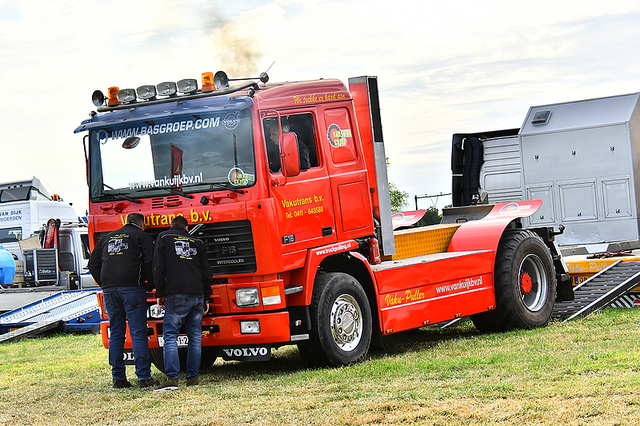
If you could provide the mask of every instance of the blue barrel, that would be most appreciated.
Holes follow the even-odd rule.
[[[16,270],[16,264],[12,254],[7,250],[0,246],[0,285],[5,285],[12,284]]]

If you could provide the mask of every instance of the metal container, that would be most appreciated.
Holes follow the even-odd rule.
[[[454,135],[453,160],[459,163],[465,150],[464,143],[469,137],[478,137],[482,145],[482,159],[477,188],[479,197],[493,204],[504,201],[528,199],[542,199],[543,204],[539,211],[525,222],[528,226],[566,226],[564,233],[556,237],[558,245],[588,247],[588,251],[606,251],[640,247],[640,230],[638,214],[640,203],[640,93],[603,98],[531,107],[518,134],[507,131]],[[461,167],[451,167],[454,171],[454,207],[461,197],[456,197],[456,174]]]
[[[640,113],[638,103],[640,94],[636,94],[551,105],[530,108],[519,135],[521,149],[523,177],[523,196],[527,199],[543,199],[543,208],[529,220],[534,225],[563,224],[566,228],[564,234],[557,237],[559,245],[603,244],[640,241],[638,218],[640,194]]]

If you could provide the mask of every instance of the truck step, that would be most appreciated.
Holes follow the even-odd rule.
[[[575,299],[572,301],[556,303],[552,314],[552,318],[563,319],[566,321],[584,316],[597,311],[613,303],[619,298],[636,287],[640,281],[640,262],[626,262],[618,261],[574,288]]]
[[[13,342],[56,328],[60,325],[61,321],[56,319],[52,319],[44,321],[37,322],[24,327],[19,328],[4,334],[0,335],[0,343]]]

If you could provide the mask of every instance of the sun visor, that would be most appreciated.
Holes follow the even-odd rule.
[[[144,105],[144,103],[132,104],[130,109],[114,111],[98,114],[91,118],[82,122],[79,127],[75,129],[74,133],[77,133],[107,126],[121,125],[135,121],[151,121],[162,118],[187,116],[196,114],[213,113],[231,113],[240,111],[250,107],[254,104],[252,98],[248,97],[221,97],[219,98],[211,98],[187,100],[179,102],[154,105]]]

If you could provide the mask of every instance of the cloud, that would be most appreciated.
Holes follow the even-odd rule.
[[[640,7],[636,1],[540,1],[526,3],[510,1],[459,2],[355,0],[247,0],[232,2],[201,0],[140,0],[100,0],[41,2],[35,8],[30,1],[0,1],[0,80],[4,101],[0,117],[0,138],[3,144],[3,158],[12,158],[0,170],[0,182],[37,176],[75,205],[87,205],[82,137],[71,133],[92,108],[89,97],[94,89],[106,90],[109,86],[131,87],[185,78],[199,78],[201,72],[225,69],[231,77],[256,74],[275,62],[269,73],[273,82],[336,77],[344,81],[355,75],[378,75],[386,149],[391,162],[389,174],[399,189],[415,194],[449,192],[450,186],[449,147],[452,133],[520,127],[529,106],[639,91]]]

